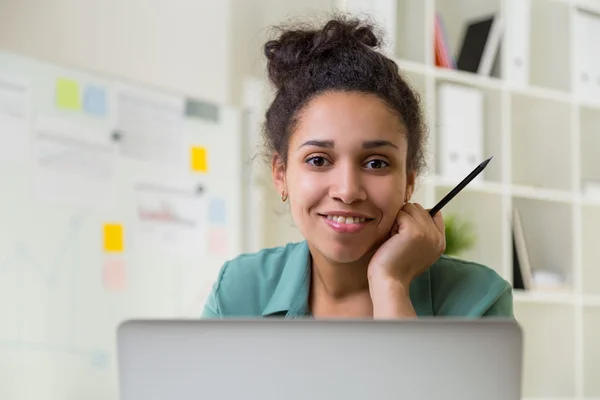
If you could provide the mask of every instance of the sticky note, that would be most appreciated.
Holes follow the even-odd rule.
[[[119,252],[123,251],[123,227],[118,224],[106,224],[103,229],[104,237],[104,250],[107,252]]]
[[[56,104],[58,108],[72,110],[81,110],[81,101],[79,87],[78,82],[64,78],[57,79],[56,88]]]
[[[226,256],[228,251],[228,239],[227,230],[224,228],[211,228],[209,235],[209,244],[208,249],[211,254],[221,256]]]
[[[101,87],[93,85],[87,85],[85,88],[83,98],[83,107],[84,111],[92,115],[99,116],[106,116],[107,112],[107,98],[106,91]]]
[[[226,203],[224,199],[220,198],[211,198],[209,206],[209,221],[214,224],[226,224]]]
[[[114,259],[110,259],[105,261],[103,271],[103,285],[105,289],[113,291],[120,291],[125,289],[126,285],[126,275],[125,264],[123,260]]]
[[[91,356],[90,361],[91,366],[95,368],[102,369],[106,369],[108,366],[109,361],[109,357],[107,353],[99,351],[95,351]]]
[[[207,152],[206,148],[202,147],[191,147],[191,170],[198,172],[208,172],[208,159]]]

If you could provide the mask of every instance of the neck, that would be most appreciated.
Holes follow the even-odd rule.
[[[362,259],[349,263],[335,263],[325,259],[318,251],[312,252],[311,283],[314,292],[323,295],[332,300],[340,300],[368,293],[368,287],[367,270],[372,253],[366,254]]]

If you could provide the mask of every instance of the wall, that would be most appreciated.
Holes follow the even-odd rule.
[[[233,0],[232,6],[233,36],[232,67],[232,100],[238,104],[244,104],[242,89],[244,85],[244,79],[250,76],[266,80],[265,68],[266,62],[262,47],[274,32],[272,27],[291,21],[321,19],[327,16],[337,2],[336,0],[310,0],[294,1],[268,0]],[[253,161],[252,168],[259,168],[261,177],[260,181],[263,192],[259,200],[263,212],[256,218],[261,218],[262,236],[258,241],[261,245],[250,248],[272,247],[304,239],[295,227],[288,208],[280,200],[280,195],[274,190],[268,166],[262,163],[262,158],[257,158]],[[252,99],[248,101],[265,108],[270,98],[268,88],[263,88],[266,92],[264,98],[257,102]],[[262,123],[262,115],[258,114],[258,124]],[[250,230],[255,225],[250,223]]]
[[[241,101],[244,76],[264,77],[265,60],[262,47],[269,38],[273,32],[273,27],[291,20],[301,20],[317,18],[321,18],[329,12],[337,2],[336,0],[312,0],[292,1],[270,0],[232,0],[232,32],[233,40],[232,63],[232,101]]]
[[[262,47],[272,32],[271,28],[289,20],[327,17],[338,0],[308,0],[296,1],[266,0],[168,0],[0,0],[0,48],[29,55],[37,58],[189,94],[217,102],[243,105],[243,80],[249,76],[265,78],[265,62]],[[268,246],[301,239],[294,227],[288,212],[282,205],[270,182],[265,183],[265,228],[262,243]]]
[[[0,48],[58,63],[182,92],[218,102],[226,102],[230,100],[229,80],[231,39],[230,20],[230,1],[162,0],[0,0]]]

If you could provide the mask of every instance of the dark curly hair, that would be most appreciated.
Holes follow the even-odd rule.
[[[267,42],[264,46],[269,78],[276,90],[275,97],[266,113],[264,128],[264,137],[269,155],[278,154],[283,164],[287,163],[288,143],[300,110],[315,96],[326,91],[355,91],[373,94],[384,100],[389,107],[396,112],[408,130],[407,170],[420,173],[424,165],[425,129],[418,95],[401,75],[396,63],[377,50],[383,43],[373,22],[342,16],[336,16],[319,29],[307,27],[287,28],[280,26],[278,37]]]

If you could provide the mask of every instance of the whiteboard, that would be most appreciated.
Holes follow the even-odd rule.
[[[242,184],[245,166],[242,157],[243,112],[232,107],[212,104],[180,95],[9,53],[0,53],[0,314],[0,399],[89,400],[118,399],[115,329],[126,318],[199,317],[204,301],[222,263],[242,252]]]

